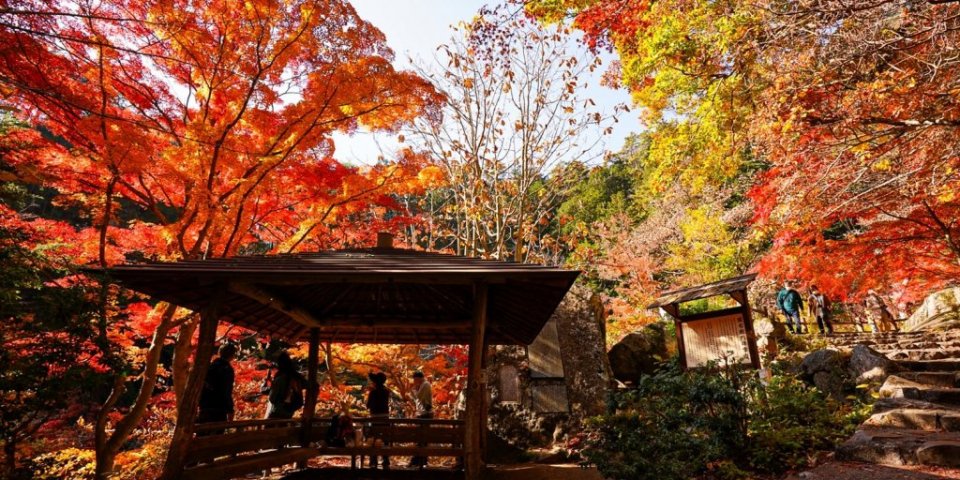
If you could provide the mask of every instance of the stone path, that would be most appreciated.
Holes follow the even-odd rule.
[[[866,345],[895,361],[898,370],[887,377],[879,391],[881,398],[875,403],[873,415],[861,425],[856,433],[836,450],[836,461],[792,478],[870,478],[874,480],[885,478],[960,478],[960,330],[947,332],[873,333],[840,334],[829,337],[828,343],[840,350],[849,350],[858,345]]]

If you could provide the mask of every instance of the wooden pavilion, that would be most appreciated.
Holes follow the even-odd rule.
[[[319,346],[320,342],[392,344],[460,344],[469,345],[467,411],[464,421],[438,420],[405,421],[406,427],[398,424],[393,432],[428,432],[431,425],[457,438],[447,439],[454,456],[464,456],[467,479],[478,479],[484,465],[482,452],[486,428],[486,380],[482,374],[489,344],[528,345],[533,342],[580,272],[568,270],[392,248],[392,237],[381,233],[377,248],[294,254],[248,256],[187,261],[120,265],[104,272],[112,282],[200,313],[199,337],[194,362],[183,397],[162,478],[224,478],[244,471],[243,461],[257,465],[300,462],[326,452],[320,444],[322,424],[315,418]],[[293,422],[248,421],[204,426],[207,432],[228,432],[197,438],[194,424],[200,392],[213,353],[217,327],[220,320],[291,341],[309,340],[308,379],[310,385],[301,418]],[[437,454],[428,447],[410,446],[389,451],[394,455]],[[237,453],[262,450],[267,443],[275,447],[274,452],[244,456]]]

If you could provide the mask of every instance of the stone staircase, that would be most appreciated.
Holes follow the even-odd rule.
[[[960,468],[960,330],[946,332],[870,333],[838,334],[828,337],[828,343],[840,350],[848,350],[857,345],[865,345],[895,361],[895,371],[888,376],[879,390],[880,398],[874,405],[874,414],[861,425],[855,434],[837,449],[836,459],[892,466],[920,466]]]

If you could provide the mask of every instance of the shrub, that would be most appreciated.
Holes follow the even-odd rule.
[[[611,400],[609,413],[590,420],[582,455],[608,479],[679,480],[705,474],[713,478],[743,478],[750,472],[772,474],[805,465],[812,452],[831,448],[848,433],[846,427],[859,419],[846,407],[838,404],[789,374],[776,375],[767,383],[761,382],[753,372],[736,367],[681,372],[676,361],[653,375],[642,378],[637,388],[615,394]]]
[[[592,419],[589,423],[590,430],[582,456],[594,464],[607,479],[686,479],[705,469],[707,465],[726,458],[744,444],[745,438],[744,420],[746,416],[745,398],[736,387],[736,383],[723,376],[693,372],[681,373],[676,361],[655,375],[643,377],[635,389],[613,396],[610,414]]]
[[[758,382],[750,382],[747,390],[750,406],[750,415],[748,424],[749,454],[747,459],[750,469],[762,472],[779,473],[787,469],[806,465],[810,453],[818,450],[831,449],[844,435],[845,418],[835,402],[814,388],[808,386],[793,376],[783,375],[773,377],[766,386]]]

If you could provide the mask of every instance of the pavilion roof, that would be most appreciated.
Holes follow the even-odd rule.
[[[247,256],[171,262],[154,262],[119,265],[103,271],[112,280],[141,293],[198,311],[217,294],[221,295],[222,319],[233,324],[293,341],[304,338],[311,327],[317,327],[322,341],[352,343],[469,344],[473,307],[473,286],[477,283],[489,284],[488,337],[490,344],[529,344],[535,339],[580,272],[556,268],[393,248],[374,248],[307,253]]]

